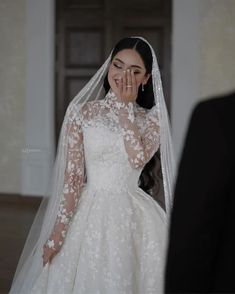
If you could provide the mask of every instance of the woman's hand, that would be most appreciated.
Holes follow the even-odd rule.
[[[42,254],[43,261],[43,265],[44,267],[47,263],[51,264],[52,260],[56,254],[60,251],[61,245],[55,246],[55,243],[53,239],[48,239],[46,243],[44,244],[43,249],[43,256]],[[56,244],[59,244],[57,241]]]
[[[128,103],[129,102],[135,102],[136,98],[137,100],[138,91],[138,87],[136,81],[135,75],[133,70],[128,69],[123,73],[123,77],[121,78],[117,88],[117,93],[114,94],[116,94],[118,99],[122,102]]]

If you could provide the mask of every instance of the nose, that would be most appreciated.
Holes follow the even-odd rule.
[[[126,70],[130,70],[131,72],[131,68],[127,67],[122,70],[124,71],[122,71],[118,73],[117,73],[116,77],[119,79],[124,77],[126,72],[128,71]]]
[[[127,71],[131,71],[131,68],[127,67],[122,71],[122,76],[124,76],[125,75]]]

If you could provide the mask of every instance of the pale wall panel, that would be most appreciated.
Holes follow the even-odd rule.
[[[0,155],[0,192],[17,193],[21,190],[21,150],[24,143],[24,124],[25,102],[25,0],[1,0],[0,3]]]
[[[200,65],[200,97],[208,97],[228,92],[235,89],[235,10],[235,0],[208,0],[206,1],[201,1],[200,13],[201,19],[201,31]]]

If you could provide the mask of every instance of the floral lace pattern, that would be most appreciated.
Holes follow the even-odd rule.
[[[84,181],[84,150],[83,141],[82,126],[80,118],[77,114],[75,109],[70,109],[71,107],[68,110],[69,114],[69,118],[68,123],[66,127],[66,132],[68,132],[68,141],[67,164],[64,176],[64,183],[62,199],[59,208],[55,225],[52,233],[50,237],[46,243],[48,247],[55,250],[59,250],[63,243],[70,221],[74,214],[77,204],[78,200],[78,196],[81,192]]]
[[[134,102],[125,103],[119,101],[113,92],[109,91],[104,100],[87,103],[79,113],[78,109],[74,106],[70,105],[68,109],[69,113],[69,121],[67,126],[68,138],[68,144],[67,167],[65,173],[62,200],[60,204],[56,222],[52,234],[46,243],[48,247],[58,251],[63,243],[70,221],[73,217],[84,182],[84,156],[83,133],[82,128],[91,125],[99,125],[99,123],[104,123],[104,125],[113,131],[122,133],[126,151],[128,155],[129,162],[133,168],[138,169],[143,167],[148,162],[159,147],[159,126],[154,107],[149,111],[140,107]]]
[[[154,106],[151,110],[143,109],[135,103],[125,103],[119,102],[113,93],[109,92],[103,100],[88,102],[81,107],[69,106],[70,119],[66,127],[69,137],[67,152],[67,165],[65,173],[63,194],[53,232],[46,243],[48,247],[61,251],[55,257],[50,267],[44,270],[50,270],[48,293],[69,293],[136,294],[158,293],[162,286],[163,276],[163,252],[165,245],[164,211],[151,197],[138,188],[138,179],[143,167],[150,159],[159,147],[159,125]],[[39,293],[43,283],[40,276],[31,293]]]

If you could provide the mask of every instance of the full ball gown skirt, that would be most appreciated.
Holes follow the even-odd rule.
[[[85,141],[84,146],[90,146],[86,153],[86,164],[88,181],[79,200],[78,207],[70,226],[64,243],[59,254],[55,256],[50,266],[46,266],[35,283],[32,293],[65,294],[71,293],[98,294],[151,294],[162,293],[165,243],[166,232],[165,213],[155,200],[150,196],[142,191],[137,185],[140,171],[132,169],[127,160],[122,137],[100,128],[87,128],[85,132]],[[93,140],[97,141],[96,146],[92,145]],[[105,132],[105,136],[100,133]]]
[[[51,263],[46,265],[34,282],[30,294],[37,294],[155,294],[163,292],[163,281],[166,245],[166,219],[165,212],[155,200],[138,187],[138,181],[142,168],[133,168],[130,164],[123,140],[123,134],[118,126],[112,128],[112,123],[116,119],[107,114],[106,118],[103,113],[100,119],[92,123],[83,121],[82,125],[85,165],[87,180],[79,197],[78,203],[62,247]],[[146,123],[142,115],[136,115],[136,120],[140,129],[144,130]],[[110,101],[106,100],[101,108],[105,110]]]

